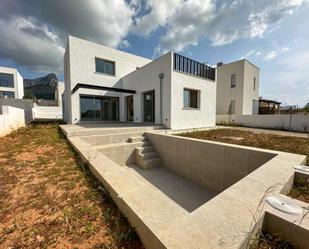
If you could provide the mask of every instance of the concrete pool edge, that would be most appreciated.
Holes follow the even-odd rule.
[[[78,137],[68,137],[69,141],[78,152],[89,164],[91,170],[94,174],[104,185],[119,208],[128,219],[132,226],[136,228],[146,248],[239,248],[244,242],[246,238],[244,231],[250,232],[252,220],[251,213],[255,211],[266,190],[271,186],[273,182],[278,183],[273,192],[280,193],[285,193],[291,187],[294,171],[293,166],[304,162],[305,156],[281,152],[265,150],[265,151],[277,154],[262,166],[216,196],[208,202],[198,208],[191,213],[183,212],[175,208],[178,213],[173,217],[169,218],[169,224],[162,229],[154,223],[162,221],[152,220],[152,213],[159,212],[162,210],[162,203],[158,203],[148,200],[154,205],[149,212],[144,212],[143,204],[149,207],[142,196],[147,196],[147,191],[156,192],[141,182],[137,183],[126,167],[121,167]],[[135,202],[128,196],[136,191],[135,195],[143,201],[142,204]],[[237,236],[237,241],[231,246],[230,238]],[[165,203],[166,208],[173,209],[173,203]],[[276,173],[279,169],[279,174],[273,175],[270,173]],[[249,147],[252,151],[256,148]]]

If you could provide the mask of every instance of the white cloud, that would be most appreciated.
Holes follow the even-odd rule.
[[[281,56],[280,60],[274,61],[272,67],[268,69],[267,77],[264,82],[267,84],[267,94],[263,91],[262,95],[271,95],[277,98],[281,101],[286,104],[300,105],[301,106],[309,102],[309,80],[307,76],[309,56],[309,49],[301,51],[302,50],[296,51],[294,50],[289,53],[288,56]],[[274,68],[280,68],[275,71],[271,69]]]
[[[280,55],[285,52],[288,52],[290,49],[287,47],[283,47],[283,48],[271,51],[264,56],[263,59],[263,60],[268,61],[272,60]]]
[[[143,16],[139,17],[135,28],[140,30],[142,35],[148,35],[159,27],[166,26],[166,33],[161,37],[159,46],[154,50],[156,54],[164,53],[169,50],[182,51],[193,45],[196,45],[201,38],[206,38],[210,40],[212,46],[220,46],[231,43],[241,38],[248,38],[263,37],[267,32],[271,32],[280,26],[281,21],[284,16],[293,14],[296,9],[309,2],[308,0],[278,0],[268,1],[264,0],[258,1],[241,1],[235,0],[228,3],[223,3],[222,1],[208,0],[166,1],[167,3],[162,2],[162,12],[157,5],[157,1],[153,0],[148,2],[148,12]]]
[[[138,7],[138,2],[134,2],[128,3],[124,0],[93,0],[89,1],[79,0],[75,0],[73,5],[71,0],[46,0],[42,1],[30,0],[26,1],[20,0],[2,0],[0,11],[0,32],[1,36],[0,51],[0,57],[4,59],[10,59],[18,64],[25,65],[32,69],[46,71],[58,71],[62,70],[62,63],[63,53],[67,35],[73,35],[106,45],[114,47],[120,46],[127,46],[130,44],[125,39],[132,25],[132,19],[135,14]]]
[[[257,54],[254,50],[250,50],[250,51],[245,54],[245,55],[241,57],[241,59],[248,58],[250,58],[252,55]]]
[[[0,53],[1,57],[8,58],[14,60],[16,63],[27,66],[32,69],[45,72],[51,71],[60,72],[62,71],[62,60],[64,49],[59,41],[59,37],[50,29],[46,25],[37,23],[35,19],[26,19],[19,17],[7,22],[0,20],[0,28],[1,38]],[[7,30],[11,32],[2,32]]]
[[[145,9],[144,11],[148,11],[150,13],[149,14],[142,16],[140,16],[135,19],[136,23],[134,27],[132,29],[133,32],[143,36],[147,36],[153,31],[157,29],[158,27],[163,26],[167,23],[168,18],[173,15],[179,6],[181,2],[181,0],[164,0],[166,1],[158,0],[150,0],[146,2]]]

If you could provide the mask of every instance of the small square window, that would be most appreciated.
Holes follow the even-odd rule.
[[[97,72],[111,75],[115,75],[115,63],[111,61],[106,60],[97,58],[95,58],[96,73]]]
[[[200,95],[198,90],[186,89],[184,89],[184,96],[183,94],[184,100],[184,108],[188,108],[197,109],[199,108],[199,101]]]
[[[232,74],[231,77],[231,88],[237,87],[236,86],[236,74]]]

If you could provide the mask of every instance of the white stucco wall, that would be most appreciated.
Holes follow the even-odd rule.
[[[127,75],[123,79],[123,88],[127,89],[136,90],[136,94],[132,95],[134,96],[133,102],[134,106],[134,122],[143,122],[143,93],[148,91],[155,90],[155,123],[161,124],[160,104],[160,81],[159,74],[163,73],[164,77],[162,83],[162,124],[169,128],[171,127],[171,81],[172,53],[169,53]],[[126,94],[127,96],[131,94]]]
[[[41,119],[56,120],[62,120],[63,118],[62,110],[62,106],[42,106],[34,105],[33,110],[32,108],[33,114],[34,121],[35,120]]]
[[[72,106],[71,95],[71,91],[70,64],[70,56],[69,41],[68,39],[66,46],[66,51],[65,49],[63,64],[64,62],[64,84],[63,103],[63,118],[64,122],[68,123],[72,123]]]
[[[65,88],[64,82],[60,81],[58,81],[57,92],[58,106],[62,106],[62,96],[64,92]]]
[[[172,71],[172,92],[171,100],[172,98],[171,109],[171,129],[184,129],[193,128],[210,127],[215,126],[216,112],[216,82],[202,78],[197,77],[183,73]],[[200,91],[200,107],[197,109],[184,109],[184,88],[186,88]]]
[[[24,95],[23,77],[20,74],[17,70],[18,69],[7,67],[0,67],[0,73],[12,74],[14,79],[14,88],[8,87],[0,87],[0,91],[4,91],[13,92],[15,93],[15,98],[18,99],[22,99]]]
[[[258,114],[258,105],[256,105],[253,110],[253,100],[256,100],[258,104],[259,96],[259,71],[261,71],[257,67],[246,60],[244,62],[244,70],[243,91],[243,100],[242,113],[243,115],[247,115]],[[254,77],[256,78],[256,82],[255,91],[254,89]]]
[[[1,110],[0,111],[0,137],[4,136],[17,129],[21,127],[25,126],[25,119],[24,110],[22,109],[10,106],[0,106]]]
[[[79,89],[74,95],[70,97],[72,89],[79,83],[90,84],[98,86],[102,86],[118,88],[122,88],[122,82],[120,79],[125,75],[152,61],[149,59],[134,55],[101,45],[74,37],[70,36],[69,37],[64,60],[67,68],[65,71],[65,103],[68,107],[65,107],[65,120],[70,123],[75,123],[80,121],[79,94],[102,95],[107,95],[107,91],[102,91],[86,89]],[[115,62],[115,76],[95,72],[95,58],[99,58],[109,60]],[[120,97],[120,101],[119,105],[123,107],[123,95],[116,92],[109,92],[108,96]],[[124,120],[124,111],[120,107],[120,120]]]
[[[288,130],[302,132],[309,132],[309,114],[305,115],[306,114],[293,114],[292,116],[288,114],[280,114],[276,115],[231,115],[230,119],[232,124],[237,124],[242,126],[262,128],[273,129],[284,130]],[[229,115],[217,115],[216,119],[216,123],[220,125],[221,124],[229,124]]]
[[[233,99],[235,102],[235,114],[242,115],[250,115],[258,112],[258,109],[253,112],[253,108],[252,104],[254,99],[258,101],[259,95],[259,70],[256,66],[244,59],[226,64],[217,67],[217,110],[215,114],[220,115],[228,114],[230,104]],[[231,88],[231,77],[232,73],[236,75],[236,87]],[[253,91],[253,78],[256,77],[256,87]]]
[[[216,114],[228,114],[230,104],[234,99],[235,103],[235,113],[242,114],[243,91],[244,66],[244,61],[242,60],[240,61],[234,62],[220,66],[217,67],[217,91],[216,93],[217,97],[217,101]],[[236,86],[233,88],[231,88],[231,77],[232,73],[236,75]]]

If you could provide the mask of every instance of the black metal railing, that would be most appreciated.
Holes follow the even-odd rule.
[[[174,70],[181,72],[187,73],[189,74],[203,78],[209,79],[214,81],[215,79],[215,68],[213,68],[202,63],[193,60],[175,53],[174,54]]]

